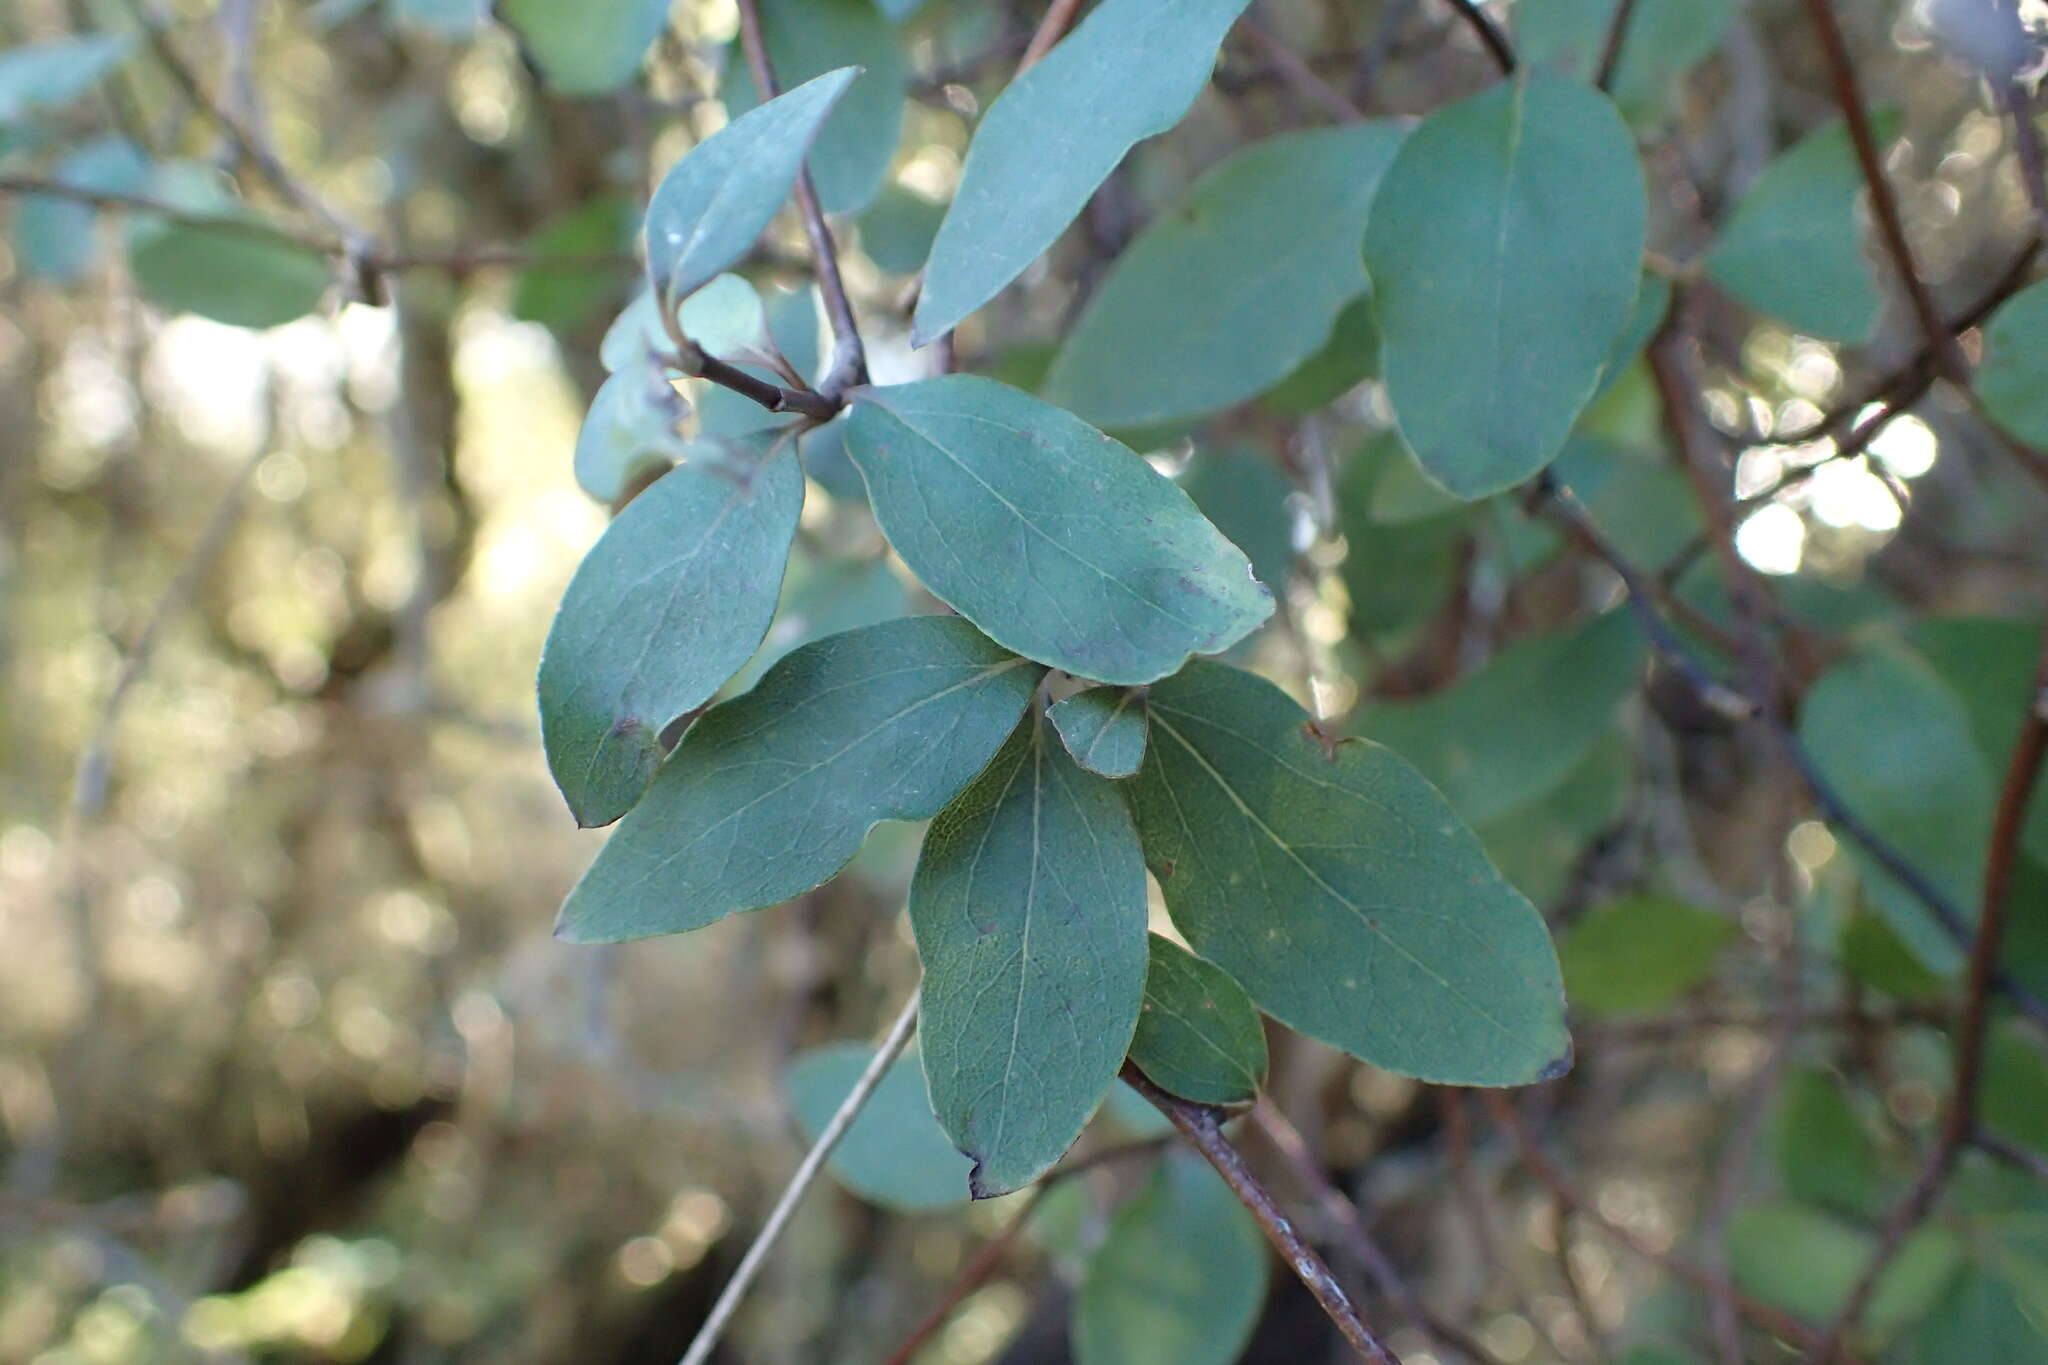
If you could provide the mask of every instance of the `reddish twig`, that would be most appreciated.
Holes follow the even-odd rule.
[[[2044,628],[2043,647],[2032,682],[2026,715],[2007,766],[1986,855],[1982,905],[1966,969],[1964,1007],[1957,1031],[1952,1088],[1940,1133],[1913,1186],[1887,1216],[1877,1247],[1812,1358],[1820,1365],[1837,1360],[1841,1343],[1859,1322],[1882,1275],[1913,1230],[1933,1211],[1962,1151],[1976,1130],[1991,997],[2024,824],[2048,749],[2048,628]]]
[[[1157,1087],[1134,1066],[1126,1062],[1121,1077],[1163,1113],[1182,1136],[1210,1163],[1259,1225],[1263,1233],[1360,1357],[1377,1365],[1401,1365],[1398,1358],[1369,1327],[1326,1264],[1247,1167],[1240,1152],[1222,1135],[1219,1110],[1178,1098]]]
[[[1052,0],[1047,12],[1034,32],[1018,64],[1015,74],[1020,75],[1044,57],[1067,31],[1080,7],[1083,0]]]

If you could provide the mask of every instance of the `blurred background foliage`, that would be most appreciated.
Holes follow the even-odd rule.
[[[899,910],[917,832],[885,829],[847,876],[783,909],[620,950],[553,942],[552,913],[601,836],[574,832],[539,758],[531,676],[553,603],[608,512],[580,491],[572,458],[606,327],[634,293],[638,205],[677,155],[752,102],[726,1],[328,0],[16,0],[0,30],[0,892],[0,1359],[69,1365],[155,1360],[656,1362],[677,1356],[846,1073],[846,1053],[912,989],[916,963]],[[1270,1089],[1427,1303],[1501,1361],[1686,1360],[1729,1329],[1601,1223],[1731,1272],[1750,1294],[1819,1319],[1834,1309],[1940,1107],[1951,963],[1919,961],[1894,888],[1863,877],[1762,737],[1646,663],[1609,572],[1515,499],[1452,503],[1391,437],[1364,309],[1346,311],[1322,355],[1250,403],[1127,438],[1176,474],[1284,595],[1284,610],[1242,655],[1326,718],[1396,745],[1437,780],[1559,932],[1579,1025],[1579,1069],[1529,1102],[1587,1203],[1567,1208],[1475,1106],[1290,1037],[1275,1052]],[[1647,148],[1655,250],[1697,275],[1705,405],[1740,453],[1738,548],[1779,590],[1810,741],[1881,830],[1970,885],[1991,777],[2003,767],[2044,585],[2043,488],[1959,395],[1939,387],[1851,459],[1784,439],[1912,360],[1911,320],[1858,239],[1858,186],[1805,17],[1789,0],[1647,2],[1615,90]],[[1049,257],[959,333],[961,365],[1032,387],[1121,251],[1231,149],[1355,104],[1375,115],[1416,115],[1491,78],[1472,33],[1435,0],[1270,0],[1237,28],[1189,118],[1127,161]],[[818,0],[767,6],[785,81],[854,61],[868,70],[814,154],[881,380],[922,372],[905,339],[916,276],[978,110],[1009,76],[1045,9],[1027,0]],[[744,1361],[883,1361],[1024,1196],[966,1209],[872,1141],[866,1178],[812,1195],[726,1352]],[[1994,286],[2033,231],[2008,126],[1975,71],[1934,48],[1920,16],[1875,4],[1843,7],[1923,268],[1952,313]],[[2043,1359],[2048,1257],[2039,1184],[1978,1164],[1880,1316],[1899,1360]],[[1642,365],[1628,366],[1589,415],[1557,471],[1629,559],[1669,571],[1707,639],[1727,605]],[[1063,1184],[919,1360],[1063,1360],[1076,1271],[1148,1176],[1117,1162]],[[812,491],[773,648],[933,604],[885,554],[850,468],[810,450]],[[2011,1030],[1996,1049],[1986,1120],[2023,1154],[2048,1140],[2039,1040]],[[747,265],[792,356],[819,349],[798,224],[786,215]],[[1527,61],[1584,67],[1611,5],[1519,0],[1501,10]],[[1335,1359],[1326,1323],[1287,1276],[1266,1297],[1249,1360]],[[2029,976],[2048,940],[2048,847],[2032,843],[2010,970]],[[728,432],[756,420],[730,393],[692,393],[697,424]],[[1083,1148],[1154,1134],[1141,1106],[1113,1104]],[[2008,343],[2006,391],[2030,401],[2034,330]],[[1411,1324],[1394,1333],[1410,1362],[1440,1358]],[[1087,363],[1145,365],[1141,335]]]

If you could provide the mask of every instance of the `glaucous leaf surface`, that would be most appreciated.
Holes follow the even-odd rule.
[[[1143,759],[1147,726],[1142,690],[1099,686],[1075,694],[1048,708],[1047,714],[1071,756],[1086,770],[1112,779],[1133,776]]]
[[[1402,435],[1433,478],[1468,501],[1502,491],[1536,474],[1555,456],[1596,387],[1636,299],[1647,215],[1643,177],[1632,138],[1610,101],[1578,82],[1539,71],[1436,110],[1409,136],[1382,180],[1367,232],[1365,257],[1381,340],[1381,374]]]
[[[600,96],[627,84],[638,74],[647,52],[668,21],[669,0],[583,0],[569,5],[557,0],[500,0],[496,14],[520,35],[548,84],[563,95]]]
[[[1231,1365],[1245,1348],[1265,1300],[1270,1272],[1269,1257],[1258,1227],[1215,1172],[1191,1153],[1170,1150],[1157,1166],[1147,1187],[1118,1211],[1103,1242],[1089,1260],[1078,1292],[1071,1323],[1075,1365]]]
[[[1294,556],[1292,515],[1287,504],[1294,487],[1272,457],[1247,447],[1228,447],[1218,450],[1197,450],[1178,480],[1198,508],[1249,559],[1254,575],[1274,593],[1277,602],[1286,589]]]
[[[617,502],[637,479],[689,456],[691,445],[678,429],[689,408],[660,366],[641,359],[618,368],[601,384],[580,427],[574,454],[574,470],[579,486],[594,499],[609,504]]]
[[[1811,1322],[1827,1322],[1835,1315],[1875,1250],[1876,1235],[1801,1204],[1777,1201],[1738,1209],[1728,1229],[1729,1264],[1736,1283],[1755,1297]],[[1940,1296],[1956,1268],[1960,1252],[1953,1230],[1930,1221],[1908,1236],[1894,1261],[1879,1279],[1864,1320],[1870,1330],[1883,1337],[1922,1317]]]
[[[1605,903],[1575,920],[1559,939],[1558,950],[1569,1001],[1575,1009],[1594,1016],[1652,1011],[1669,1005],[1712,975],[1719,952],[1736,934],[1732,920],[1667,896],[1639,895]]]
[[[969,147],[956,195],[934,242],[913,322],[912,343],[921,347],[950,330],[1007,286],[1059,236],[1134,143],[1165,131],[1179,121],[1208,82],[1220,43],[1249,0],[1103,0],[1043,59],[1012,81],[984,115]]]
[[[751,657],[769,627],[803,500],[803,477],[791,443],[763,435],[676,468],[650,485],[614,519],[580,565],[564,595],[542,653],[538,684],[542,737],[551,772],[581,827],[611,824],[639,801],[662,758],[661,731],[707,699]]]
[[[786,90],[838,68],[855,67],[860,73],[818,131],[808,163],[821,206],[828,214],[857,214],[873,200],[894,157],[901,134],[908,66],[900,36],[871,0],[759,0],[763,42],[779,83]],[[735,44],[729,54],[722,97],[735,118],[760,102],[750,68]]]
[[[1228,973],[1157,934],[1149,935],[1149,961],[1143,1005],[1130,1051],[1130,1060],[1158,1087],[1190,1101],[1213,1105],[1249,1104],[1255,1099],[1266,1073],[1267,1049],[1262,1022],[1247,993]]]
[[[1293,132],[1254,142],[1200,177],[1180,204],[1165,211],[1123,251],[1068,334],[1047,378],[1044,396],[1099,427],[1124,428],[1179,421],[1221,411],[1273,387],[1324,347],[1340,310],[1367,287],[1359,250],[1375,191],[1406,130],[1385,120]]]
[[[91,86],[131,53],[135,39],[126,35],[99,34],[20,44],[0,53],[0,123],[12,123],[36,112],[64,105],[84,94]]]
[[[610,324],[600,343],[599,360],[607,372],[614,372],[634,362],[650,360],[657,352],[668,348],[669,341],[661,319],[661,303],[652,288],[643,288]]]
[[[326,258],[296,243],[248,229],[240,222],[205,223],[152,221],[139,218],[130,225],[128,264],[143,297],[166,312],[188,312],[233,325],[261,329],[284,324],[315,310],[332,277]],[[240,218],[230,211],[223,218]]]
[[[731,914],[776,905],[823,883],[845,866],[878,821],[930,819],[964,790],[1011,733],[1043,670],[999,648],[957,617],[911,617],[831,636],[797,648],[768,671],[754,690],[711,709],[691,727],[642,800],[605,845],[564,905],[556,933],[575,942],[617,941],[698,928]]]
[[[2038,449],[2048,446],[2048,280],[2040,281],[2007,300],[1993,316],[1984,330],[1984,359],[1973,380],[1987,412],[2012,435]]]
[[[1854,1218],[1880,1217],[1887,1199],[1887,1189],[1870,1132],[1836,1076],[1817,1067],[1801,1067],[1786,1077],[1772,1125],[1781,1183],[1787,1196]]]
[[[675,305],[744,256],[790,194],[811,142],[833,107],[860,73],[848,67],[825,74],[741,115],[687,152],[660,182],[647,208],[645,227],[648,277],[658,295]]]
[[[842,1184],[866,1200],[900,1212],[925,1212],[967,1202],[966,1179],[970,1164],[953,1146],[931,1112],[917,1048],[914,1042],[889,1068],[827,1162],[829,1170]],[[876,1054],[872,1044],[844,1041],[811,1050],[797,1057],[785,1079],[791,1104],[807,1141],[815,1141]]]
[[[1497,819],[1555,787],[1612,727],[1616,710],[1637,684],[1644,656],[1640,629],[1626,611],[1614,610],[1576,627],[1518,641],[1472,674],[1444,690],[1421,699],[1367,707],[1354,724],[1355,732],[1393,748],[1429,778],[1466,820],[1479,825]]]
[[[1541,919],[1523,897],[1504,882],[1442,796],[1393,751],[1360,740],[1329,743],[1313,732],[1308,715],[1274,685],[1236,669],[1198,661],[1150,690],[1151,738],[1140,775],[1126,786],[1151,868],[1174,922],[1192,947],[1241,982],[1258,1006],[1285,1024],[1391,1071],[1449,1084],[1514,1085],[1562,1074],[1572,1057],[1557,959]]]
[[[1846,124],[1838,120],[1813,132],[1772,160],[1744,195],[1721,230],[1706,263],[1709,279],[1737,300],[1799,332],[1822,339],[1859,342],[1870,334],[1881,307],[1881,297],[1861,245],[1856,206],[1864,185]],[[1880,135],[1888,141],[1899,126],[1895,114],[1877,118]]]
[[[1202,517],[1184,492],[1132,451],[1056,407],[989,379],[954,374],[911,384],[858,390],[846,434],[847,450],[863,478],[877,518],[894,548],[933,593],[1008,648],[1083,678],[1124,685],[1149,682],[1178,668],[1189,655],[1227,650],[1272,612],[1272,594],[1254,578],[1245,556]]]
[[[968,1186],[976,1199],[1020,1189],[1053,1165],[1071,1146],[1117,1076],[1138,1019],[1146,970],[1146,887],[1137,838],[1115,785],[1076,766],[1039,715],[1027,714],[981,776],[932,822],[909,894],[910,919],[924,970],[920,1035],[932,1104],[942,1127],[974,1163]]]
[[[1646,122],[1660,119],[1669,109],[1686,73],[1718,49],[1734,13],[1731,0],[1636,0],[1611,86],[1615,101],[1631,119]],[[1518,56],[1531,67],[1558,71],[1591,81],[1596,75],[1620,0],[1519,0],[1512,14]]]
[[[1993,778],[1973,744],[1968,713],[1954,692],[1923,662],[1901,651],[1874,650],[1850,657],[1832,668],[1806,693],[1798,729],[1818,769],[1860,819],[1908,860],[1965,915],[1974,916],[1981,899],[1982,862],[1991,823]],[[1962,950],[1920,900],[1850,841],[1844,843],[1864,880],[1867,896],[1911,950],[1928,967],[1946,976],[1961,967]]]
[[[95,229],[99,212],[90,204],[51,195],[23,194],[15,202],[12,237],[26,272],[67,283],[80,277],[91,266],[99,240]],[[50,176],[55,182],[88,191],[119,194],[138,194],[146,187],[150,166],[144,151],[124,137],[112,136],[92,139],[59,159]]]

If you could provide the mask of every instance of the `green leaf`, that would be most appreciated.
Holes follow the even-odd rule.
[[[1873,1234],[1846,1226],[1821,1212],[1793,1203],[1767,1203],[1738,1210],[1729,1224],[1728,1243],[1731,1273],[1738,1284],[1755,1297],[1811,1322],[1831,1321],[1868,1263],[1877,1242]],[[1879,1281],[1864,1321],[1881,1338],[1922,1317],[1943,1292],[1960,1258],[1955,1234],[1943,1225],[1928,1223],[1912,1233]]]
[[[1128,790],[1151,868],[1175,923],[1192,947],[1240,981],[1263,1010],[1292,1027],[1387,1069],[1446,1084],[1512,1085],[1559,1075],[1571,1060],[1559,968],[1540,916],[1493,870],[1476,840],[1423,778],[1389,750],[1359,740],[1326,745],[1298,706],[1270,683],[1226,666],[1197,662],[1150,691],[1151,737],[1144,766]]]
[[[1273,592],[1277,601],[1285,592],[1294,557],[1292,519],[1287,503],[1294,487],[1269,456],[1248,447],[1231,447],[1219,450],[1197,450],[1178,481],[1205,517],[1248,557],[1255,577]]]
[[[26,272],[62,282],[76,281],[91,266],[98,243],[96,232],[98,212],[92,205],[51,195],[22,194],[17,201],[14,220],[15,240]],[[103,137],[87,142],[58,162],[51,177],[59,183],[94,192],[133,194],[143,191],[149,177],[149,162],[141,149],[123,137]]]
[[[644,287],[610,324],[600,344],[600,362],[608,372],[615,372],[633,363],[649,361],[670,345],[662,322],[661,303],[653,290]]]
[[[1471,515],[1465,507],[1425,521],[1396,525],[1380,523],[1373,507],[1380,485],[1399,461],[1413,462],[1390,432],[1365,444],[1347,463],[1337,489],[1337,507],[1348,550],[1339,570],[1351,603],[1350,628],[1354,635],[1366,639],[1405,628],[1434,614],[1448,598],[1456,582]]]
[[[841,1183],[866,1200],[900,1212],[925,1212],[964,1203],[969,1162],[953,1146],[933,1116],[924,1085],[921,1064],[915,1044],[893,1062],[829,1159],[828,1168]],[[872,1044],[843,1042],[814,1049],[797,1057],[786,1079],[793,1109],[808,1141],[815,1141],[876,1054]]]
[[[1518,641],[1454,686],[1419,700],[1368,707],[1353,725],[1357,733],[1393,748],[1418,767],[1470,823],[1487,823],[1555,788],[1613,726],[1617,708],[1635,690],[1644,658],[1640,630],[1626,611],[1615,610],[1574,628]]]
[[[1090,1258],[1079,1289],[1071,1324],[1075,1365],[1228,1365],[1239,1358],[1255,1327],[1267,1293],[1270,1262],[1257,1225],[1214,1171],[1190,1152],[1170,1152],[1160,1162],[1146,1188],[1119,1210],[1103,1243]]]
[[[392,13],[401,23],[448,38],[466,37],[474,33],[487,16],[490,7],[489,0],[392,0]]]
[[[727,685],[733,695],[750,689],[771,666],[798,647],[825,636],[879,624],[906,615],[909,609],[907,588],[882,558],[859,560],[836,560],[820,563],[807,559],[792,559],[775,620],[756,655]]]
[[[589,0],[567,5],[559,0],[499,0],[497,16],[518,31],[550,87],[563,94],[577,96],[604,95],[628,83],[640,72],[646,53],[668,22],[669,0]]]
[[[1251,1104],[1266,1076],[1267,1048],[1262,1022],[1245,990],[1223,970],[1156,934],[1149,936],[1150,954],[1142,1011],[1130,1049],[1130,1059],[1156,1086],[1185,1099],[1209,1105]]]
[[[2048,280],[2043,280],[2012,296],[1994,314],[1984,331],[1984,360],[1972,381],[1989,415],[2017,439],[2037,448],[2048,447]]]
[[[877,267],[892,274],[907,275],[922,270],[944,212],[943,206],[908,188],[892,184],[884,187],[859,221],[862,248]]]
[[[1046,57],[1012,81],[986,112],[970,146],[955,197],[934,243],[913,322],[912,345],[924,346],[949,330],[996,295],[1051,245],[1135,142],[1162,133],[1179,121],[1209,80],[1218,46],[1249,0],[1103,0]]]
[[[1185,493],[1130,450],[1057,408],[991,380],[955,374],[912,384],[859,390],[847,431],[847,450],[863,476],[875,514],[893,546],[930,590],[1008,648],[1083,678],[1122,684],[1146,683],[1175,670],[1189,655],[1226,650],[1272,612],[1272,594],[1254,579],[1245,557],[1199,514]]]
[[[1633,753],[1625,736],[1615,732],[1603,741],[1564,780],[1544,796],[1506,816],[1475,828],[1488,854],[1502,875],[1536,905],[1545,906],[1559,899],[1571,885],[1573,874],[1591,842],[1623,817],[1628,801]]]
[[[1730,919],[1668,897],[1643,895],[1624,898],[1594,909],[1572,924],[1558,945],[1568,999],[1579,1011],[1596,1016],[1646,1012],[1671,1004],[1711,975],[1718,953],[1736,933]]]
[[[1965,915],[1973,916],[1981,898],[1982,862],[1991,823],[1993,779],[1973,745],[1968,715],[1958,697],[1924,664],[1903,652],[1872,650],[1838,663],[1809,690],[1801,710],[1798,730],[1820,772],[1858,817],[1911,863]],[[1844,841],[1865,881],[1868,897],[1922,964],[1943,975],[1951,974],[1961,966],[1962,951],[1922,902],[1851,841]]]
[[[2011,757],[2033,694],[2033,678],[2041,647],[2041,632],[2037,622],[1993,617],[1949,617],[1919,621],[1908,633],[1908,640],[1957,696],[1969,716],[1970,729],[1987,774],[2002,774]],[[2048,861],[2048,801],[2036,800],[2030,806],[2023,832],[2024,846],[2034,857]]]
[[[1179,205],[1164,212],[1121,254],[1070,332],[1046,380],[1045,397],[1097,426],[1123,428],[1180,421],[1221,411],[1271,388],[1316,354],[1330,338],[1339,310],[1367,287],[1359,250],[1376,188],[1405,134],[1399,123],[1377,122],[1295,132],[1252,143],[1199,178]]]
[[[139,289],[150,302],[168,312],[189,312],[233,325],[263,329],[291,321],[315,309],[331,280],[326,258],[294,242],[251,229],[256,220],[238,218],[217,224],[173,223],[139,218],[130,225],[130,268]]]
[[[1596,400],[1608,393],[1655,336],[1669,311],[1672,294],[1671,284],[1664,277],[1646,272],[1640,278],[1635,299],[1627,323],[1611,345],[1595,395]]]
[[[1850,917],[1841,930],[1839,949],[1844,967],[1856,981],[1904,1001],[1936,1001],[1946,994],[1947,987],[1942,978],[1929,971],[1907,946],[1886,919],[1872,912],[1856,912]]]
[[[1718,49],[1734,13],[1731,0],[1636,0],[1611,88],[1616,102],[1633,121],[1660,121],[1669,110],[1687,72]],[[1590,81],[1597,72],[1619,0],[1518,0],[1513,12],[1517,53],[1528,66],[1559,71]]]
[[[974,784],[932,822],[909,894],[909,913],[924,971],[920,1030],[932,1105],[955,1145],[975,1161],[968,1187],[977,1200],[1020,1189],[1055,1163],[1070,1147],[1118,1074],[1137,1022],[1146,971],[1146,885],[1137,839],[1114,784],[1076,767],[1036,714],[1029,714]]]
[[[689,408],[661,368],[640,360],[615,371],[601,384],[580,427],[574,454],[574,470],[579,486],[593,498],[608,505],[619,501],[638,480],[691,454],[691,444],[677,429]]]
[[[1378,335],[1369,293],[1352,300],[1339,312],[1326,344],[1280,383],[1261,396],[1261,407],[1283,415],[1300,415],[1323,408],[1377,371],[1379,356]]]
[[[1915,1331],[1905,1365],[1951,1365],[1972,1361],[1995,1362],[1999,1365],[2048,1365],[2048,1331],[2013,1284],[1980,1265],[1967,1265]]]
[[[2042,1102],[2048,1094],[2048,1059],[2044,1059],[2038,1045],[2019,1029],[2008,1027],[1993,1033],[1986,1048],[1980,1116],[1985,1127],[2004,1139],[2048,1154],[2048,1106]]]
[[[661,731],[714,694],[751,656],[768,629],[803,500],[803,482],[796,455],[766,435],[734,444],[729,461],[698,460],[665,474],[627,505],[591,550],[569,584],[543,650],[539,678],[542,738],[552,772],[580,826],[593,828],[616,820],[638,801],[662,759]]]
[[[1770,162],[1729,217],[1705,263],[1709,279],[1743,304],[1801,333],[1823,339],[1857,342],[1869,336],[1880,311],[1881,297],[1861,245],[1856,210],[1864,186],[1846,124],[1837,120],[1810,134]],[[1880,136],[1888,141],[1900,126],[1896,115],[1886,114],[1878,118]]]
[[[648,206],[645,229],[648,277],[657,294],[674,306],[744,256],[790,194],[807,151],[828,113],[860,73],[851,66],[823,75],[739,117],[691,149],[662,179]]]
[[[638,206],[622,194],[604,193],[551,220],[527,241],[527,250],[539,259],[519,273],[510,306],[513,317],[565,330],[576,327],[601,306],[615,301],[623,291],[624,270],[609,264],[591,264],[586,258],[629,253],[639,224]]]
[[[1366,264],[1373,285],[1384,382],[1401,433],[1433,479],[1471,501],[1510,488],[1537,473],[1555,456],[1595,388],[1636,299],[1647,212],[1642,172],[1627,128],[1606,98],[1568,79],[1537,72],[1436,110],[1411,134],[1383,179],[1366,236]]]
[[[58,107],[76,99],[129,55],[135,45],[132,36],[101,34],[22,44],[0,53],[0,123],[12,123],[38,111]]]
[[[759,7],[764,44],[779,83],[786,89],[838,68],[857,67],[860,73],[818,133],[809,164],[821,206],[828,214],[857,214],[873,200],[894,157],[901,134],[908,68],[900,36],[870,0],[760,0]],[[734,118],[755,107],[759,98],[749,67],[733,49],[722,95]]]
[[[1142,689],[1098,687],[1079,692],[1048,708],[1048,715],[1071,756],[1086,770],[1108,778],[1124,778],[1135,774],[1142,760],[1146,743],[1147,724]]]
[[[713,708],[692,726],[639,805],[622,822],[567,900],[556,932],[573,942],[615,941],[694,929],[735,913],[772,906],[817,887],[843,868],[878,821],[927,819],[939,812],[975,778],[1011,731],[1043,671],[995,646],[958,618],[912,616],[828,637],[798,648],[773,666],[751,692]]]
[[[1855,1218],[1874,1217],[1883,1211],[1889,1193],[1871,1134],[1841,1084],[1826,1071],[1812,1067],[1796,1069],[1784,1082],[1774,1122],[1775,1147],[1784,1190],[1795,1198]]]
[[[709,353],[722,359],[753,361],[771,358],[769,349],[773,344],[762,300],[753,285],[743,277],[728,273],[713,278],[684,301],[678,311],[678,322],[683,333]]]

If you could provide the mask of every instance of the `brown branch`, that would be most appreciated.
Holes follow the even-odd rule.
[[[2029,203],[2035,216],[2037,232],[2048,236],[2048,155],[2044,155],[2042,140],[2033,116],[2031,96],[2026,85],[2016,80],[2008,80],[2001,88],[2000,95],[2013,124],[2016,158]]]
[[[1712,1298],[1725,1298],[1741,1317],[1760,1328],[1805,1349],[1821,1341],[1821,1334],[1799,1319],[1747,1295],[1728,1278],[1651,1243],[1631,1229],[1608,1218],[1593,1201],[1586,1199],[1542,1150],[1505,1094],[1491,1090],[1475,1091],[1495,1121],[1516,1148],[1523,1165],[1540,1184],[1565,1207],[1591,1223],[1617,1243]]]
[[[1878,1282],[1913,1230],[1934,1210],[1962,1151],[1976,1131],[1991,997],[2025,820],[2048,749],[2048,628],[2044,628],[2043,647],[2031,685],[2026,715],[2007,767],[1986,855],[1982,906],[1966,969],[1964,1007],[1957,1033],[1951,1092],[1941,1131],[1913,1186],[1888,1215],[1875,1250],[1813,1356],[1818,1365],[1829,1365],[1838,1358],[1842,1340],[1854,1330],[1873,1296]]]
[[[1492,58],[1503,76],[1512,76],[1516,69],[1517,62],[1512,46],[1502,31],[1476,0],[1448,0],[1452,7],[1473,31]]]
[[[1638,0],[1620,0],[1611,18],[1596,71],[1595,84],[1603,93],[1611,92]]]
[[[1082,0],[1052,0],[1019,61],[1015,74],[1020,75],[1044,57],[1068,30],[1081,6]]]
[[[1214,1168],[1259,1225],[1264,1234],[1360,1357],[1377,1365],[1401,1365],[1398,1358],[1367,1325],[1326,1264],[1247,1167],[1242,1156],[1222,1134],[1219,1110],[1175,1097],[1157,1086],[1127,1061],[1121,1077],[1163,1113],[1180,1133]]]
[[[816,193],[807,163],[799,172],[794,193],[813,256],[815,271],[835,342],[832,358],[818,391],[835,402],[849,388],[868,381],[864,346],[841,273],[836,247]],[[764,102],[781,93],[762,32],[757,0],[738,0],[742,43],[753,78]]]
[[[1834,99],[1843,112],[1862,175],[1871,196],[1872,210],[1887,252],[1907,296],[1938,371],[1959,384],[1967,383],[1968,365],[1941,316],[1929,288],[1916,265],[1895,194],[1887,178],[1868,111],[1859,92],[1854,66],[1831,0],[1806,0],[1806,5],[1826,62]]]
[[[1262,21],[1255,5],[1240,18],[1239,27],[1255,44],[1288,87],[1318,106],[1340,123],[1355,122],[1365,119],[1364,112],[1332,84],[1323,78],[1299,53]]]

